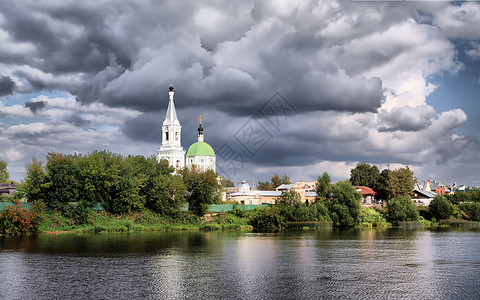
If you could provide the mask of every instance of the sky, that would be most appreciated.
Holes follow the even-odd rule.
[[[202,114],[205,139],[217,153],[217,173],[233,181],[267,181],[274,173],[287,174],[294,181],[312,181],[327,171],[334,181],[349,179],[350,169],[363,162],[377,165],[380,170],[409,166],[417,179],[480,186],[480,15],[480,3],[476,1],[217,1],[137,1],[18,0],[0,2],[0,159],[6,161],[12,179],[21,180],[25,174],[25,165],[35,157],[43,160],[49,152],[86,154],[95,150],[106,150],[127,155],[155,155],[161,143],[161,129],[168,103],[168,88],[173,82],[177,114],[182,127],[182,145],[185,150],[197,139],[198,116]]]

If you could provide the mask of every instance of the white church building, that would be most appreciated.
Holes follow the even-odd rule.
[[[176,113],[174,102],[174,89],[172,85],[169,86],[169,101],[165,119],[162,128],[162,144],[157,153],[157,160],[165,159],[170,163],[168,164],[178,170],[186,167],[190,168],[195,165],[198,168],[203,172],[209,169],[216,171],[216,156],[214,150],[208,143],[204,142],[203,129],[201,122],[202,116],[199,117],[200,122],[197,135],[198,141],[191,145],[186,152],[181,145],[181,126]]]

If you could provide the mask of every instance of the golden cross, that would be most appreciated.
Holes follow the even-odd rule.
[[[202,120],[203,116],[202,118],[201,113],[199,117],[200,125]]]

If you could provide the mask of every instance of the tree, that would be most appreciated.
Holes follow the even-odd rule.
[[[47,156],[46,171],[48,179],[48,183],[46,185],[46,195],[45,204],[55,207],[60,207],[62,203],[77,201],[78,195],[78,184],[76,176],[77,171],[74,159],[70,156],[65,156],[61,154],[51,152]]]
[[[440,195],[436,195],[429,205],[429,209],[432,215],[438,220],[444,219],[448,219],[453,213],[453,206],[450,201],[445,198],[444,196]]]
[[[209,205],[218,201],[220,197],[220,190],[217,178],[217,174],[212,170],[208,170],[204,172],[200,171],[200,169],[192,167],[191,169],[185,168],[179,172],[184,182],[187,189],[187,194],[186,198],[189,205],[189,209],[199,216],[203,216],[207,210]]]
[[[413,171],[408,167],[399,168],[392,171],[385,169],[381,172],[377,180],[376,189],[379,195],[378,195],[380,199],[388,200],[402,195],[409,196],[412,194],[416,181],[413,175]]]
[[[350,182],[348,180],[344,181],[340,181],[330,187],[330,197],[325,202],[325,206],[328,208],[330,216],[334,226],[345,227],[354,227],[358,222],[360,217],[361,209],[360,204],[362,196]]]
[[[292,189],[290,189],[290,190],[286,192],[282,192],[282,194],[276,199],[276,203],[280,205],[281,206],[293,206],[301,204],[301,197],[299,193]]]
[[[23,182],[23,189],[26,198],[34,201],[39,200],[44,200],[46,197],[46,193],[47,177],[43,163],[43,161],[40,161],[33,157],[31,162],[27,163],[26,168],[26,174],[25,178]]]
[[[350,174],[351,174],[350,178],[350,182],[355,186],[359,186],[374,187],[377,182],[380,175],[379,168],[375,165],[371,165],[364,163],[359,163],[355,168],[351,169]]]
[[[398,225],[401,221],[417,221],[419,217],[419,212],[417,207],[413,203],[410,197],[405,195],[400,196],[396,197],[389,200],[386,211],[386,216],[387,220],[394,225]]]
[[[317,201],[324,201],[330,197],[330,192],[331,186],[332,186],[330,177],[327,172],[324,172],[323,175],[318,177],[317,182],[316,190],[317,194]]]
[[[147,199],[149,207],[156,211],[165,215],[171,215],[179,211],[181,207],[185,204],[186,200],[185,196],[187,191],[184,183],[182,179],[179,175],[162,174],[152,178],[149,187],[148,185],[149,196]]]
[[[7,168],[7,162],[0,160],[0,183],[5,183],[7,182],[9,178],[9,174]]]
[[[271,181],[269,183],[268,181],[264,182],[259,181],[257,187],[258,190],[275,190],[275,188],[283,184],[290,184],[292,183],[289,178],[289,176],[285,174],[281,179],[277,172],[271,177]]]

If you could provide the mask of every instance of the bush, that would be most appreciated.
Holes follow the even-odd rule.
[[[448,219],[453,213],[453,207],[452,203],[443,196],[441,195],[437,195],[431,202],[429,206],[429,209],[432,215],[438,220],[444,219]]]
[[[360,218],[360,224],[364,226],[380,227],[387,226],[387,222],[383,214],[377,210],[371,207],[362,207],[362,212]]]
[[[465,213],[465,218],[469,220],[476,221],[480,221],[480,202],[468,202],[459,205],[460,209]]]
[[[19,235],[38,232],[38,229],[43,219],[44,215],[44,209],[45,207],[42,202],[36,202],[30,210],[28,210],[22,207],[18,200],[14,200],[14,205],[6,207],[3,211],[0,212],[0,233],[10,235]]]
[[[418,208],[414,205],[409,196],[398,196],[398,197],[390,199],[388,203],[386,211],[387,211],[386,216],[388,221],[394,225],[399,225],[400,222],[409,221],[417,221],[419,218],[419,213]]]
[[[251,222],[252,226],[256,229],[269,230],[277,230],[282,229],[286,227],[286,223],[285,219],[281,214],[281,209],[277,206],[273,206],[269,208],[260,209],[256,209],[256,213],[253,218]]]

